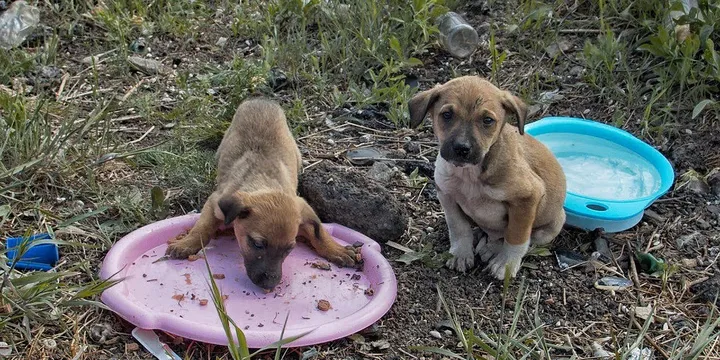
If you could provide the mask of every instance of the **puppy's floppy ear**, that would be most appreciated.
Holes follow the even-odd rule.
[[[218,207],[222,213],[223,220],[225,225],[228,225],[236,219],[243,219],[248,217],[251,213],[251,208],[243,204],[242,193],[233,193],[228,195],[225,195],[218,200]]]
[[[514,95],[509,92],[505,91],[502,101],[502,103],[506,111],[514,113],[517,118],[518,124],[519,133],[524,136],[524,127],[527,115],[527,105],[518,97]]]
[[[429,109],[438,98],[439,94],[438,87],[434,87],[434,88],[424,91],[418,93],[410,99],[408,103],[410,118],[410,124],[412,128],[417,128],[422,123],[426,116]]]

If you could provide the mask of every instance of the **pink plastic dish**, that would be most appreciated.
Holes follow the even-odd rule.
[[[382,317],[394,303],[397,292],[397,282],[390,264],[381,254],[379,244],[365,236],[348,228],[335,224],[324,224],[325,229],[342,245],[351,245],[359,241],[363,243],[361,250],[364,261],[363,271],[331,265],[331,270],[322,270],[310,266],[315,261],[325,261],[304,244],[298,244],[283,264],[283,279],[274,292],[266,294],[249,280],[243,267],[238,245],[231,236],[212,240],[206,249],[207,259],[214,274],[224,274],[226,278],[215,280],[223,294],[228,296],[225,303],[229,315],[244,332],[249,348],[262,348],[279,340],[285,318],[289,314],[284,339],[310,331],[312,332],[284,346],[289,347],[309,346],[342,338],[357,332],[371,325]],[[102,302],[127,321],[143,329],[160,330],[192,340],[226,346],[228,342],[212,300],[205,261],[173,260],[155,261],[163,256],[167,246],[166,242],[192,227],[200,214],[191,214],[157,222],[138,229],[118,241],[110,250],[104,259],[100,273],[101,279],[123,279],[123,281],[104,291],[101,297]],[[332,307],[329,311],[319,311],[316,306],[321,298],[329,301]],[[207,306],[200,305],[200,299],[208,299]]]

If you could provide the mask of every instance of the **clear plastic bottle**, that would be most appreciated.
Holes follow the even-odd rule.
[[[442,45],[449,53],[456,57],[463,58],[468,56],[478,47],[479,37],[477,31],[470,25],[458,14],[454,12],[448,12],[437,19],[438,28],[440,33],[439,37]]]
[[[20,45],[33,30],[39,21],[39,11],[36,7],[29,5],[23,0],[19,0],[12,3],[8,9],[0,15],[0,48],[7,50]]]

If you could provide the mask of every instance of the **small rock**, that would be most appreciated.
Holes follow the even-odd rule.
[[[62,70],[57,67],[53,66],[41,66],[38,73],[39,76],[47,80],[53,80],[61,77],[62,73]]]
[[[550,45],[545,48],[546,53],[552,58],[554,58],[562,53],[563,53],[569,50],[572,46],[572,45],[569,41],[565,40],[560,40]]]
[[[696,177],[690,177],[685,187],[689,190],[695,193],[700,195],[704,195],[710,192],[710,187],[703,179]]]
[[[367,174],[368,177],[382,184],[388,183],[392,178],[394,174],[391,166],[387,162],[381,161],[383,162],[375,162],[370,169]]]
[[[419,144],[415,142],[410,141],[406,141],[408,142],[405,142],[403,148],[407,153],[412,154],[419,154],[421,149]]]
[[[307,170],[300,179],[298,190],[301,196],[305,198],[323,222],[331,222],[338,223],[356,230],[377,241],[383,243],[389,240],[396,240],[403,235],[408,225],[409,216],[406,207],[402,204],[386,189],[357,170],[350,168],[346,169],[323,162]]]
[[[136,343],[126,343],[125,346],[125,350],[127,353],[131,352],[135,352],[139,350],[139,345]]]
[[[646,320],[651,316],[652,312],[652,307],[650,306],[643,306],[645,307],[636,306],[634,310],[637,317],[643,320]]]
[[[720,171],[717,171],[708,176],[707,181],[709,186],[710,186],[712,191],[716,196],[720,197]]]
[[[5,342],[0,342],[0,356],[10,356],[12,353],[12,349],[9,344],[8,344]]]
[[[631,351],[629,356],[626,360],[652,360],[652,350],[648,348],[643,348],[642,350],[637,348],[636,348]]]
[[[365,148],[361,148],[350,150],[346,153],[347,159],[352,163],[356,165],[369,165],[373,163],[377,159],[386,157],[388,155],[386,153],[378,149],[371,147],[367,147]]]
[[[660,215],[656,212],[650,209],[646,209],[644,212],[644,217],[646,217],[658,223],[663,223],[665,222],[665,218]]]
[[[707,208],[708,211],[714,215],[720,215],[720,206],[718,205],[708,205]]]
[[[169,72],[166,68],[161,62],[151,59],[144,58],[137,56],[131,56],[127,58],[131,66],[140,71],[149,75],[162,74],[166,74]]]
[[[603,261],[610,261],[613,256],[611,251],[610,251],[607,239],[603,236],[603,232],[600,228],[593,232],[595,251],[604,257]]]
[[[104,323],[97,323],[90,326],[89,332],[90,338],[94,341],[99,344],[105,344],[107,340],[115,334],[115,332],[110,324]]]
[[[53,339],[43,339],[42,342],[43,347],[48,350],[54,350],[56,347],[57,349],[57,344],[55,340]]]
[[[224,37],[219,37],[215,45],[221,48],[224,47],[228,40],[228,38]]]
[[[145,52],[146,48],[146,44],[144,38],[139,38],[135,40],[130,44],[130,50],[135,53],[141,53]]]
[[[362,330],[358,333],[364,337],[373,338],[379,337],[377,336],[381,335],[381,331],[378,325],[374,324],[370,326]]]
[[[308,350],[307,350],[302,353],[302,360],[307,360],[314,359],[318,358],[320,354],[318,350],[316,348],[312,348]]]
[[[456,332],[452,321],[447,319],[441,321],[436,325],[435,329],[441,331],[451,331],[452,333]]]
[[[684,132],[689,135],[693,135],[691,134],[693,133],[691,129],[685,129]]]
[[[269,75],[267,81],[269,87],[273,89],[273,91],[278,91],[283,89],[289,85],[288,78],[284,71],[278,68],[274,68],[270,70]]]
[[[550,104],[556,101],[561,100],[565,97],[561,94],[559,89],[557,89],[552,91],[547,91],[540,93],[539,98],[539,102],[540,102],[544,104]]]
[[[716,273],[714,276],[704,282],[693,285],[690,289],[700,300],[712,303],[716,300],[716,296],[720,296],[718,293],[720,292],[720,274]],[[720,306],[720,300],[715,304]]]
[[[378,350],[385,350],[389,348],[390,348],[390,343],[386,340],[378,340],[370,343],[371,344],[369,345]]]
[[[569,70],[569,74],[574,77],[577,78],[578,78],[585,72],[585,68],[579,65],[573,67]]]
[[[531,118],[538,114],[543,110],[545,106],[541,104],[533,104],[528,107],[528,112],[527,117],[530,118]]]
[[[697,259],[685,258],[680,260],[683,267],[690,269],[697,267],[698,265]]]
[[[613,354],[603,349],[602,345],[594,341],[591,345],[593,352],[593,356],[597,358],[603,358],[613,357]]]
[[[679,249],[681,249],[687,244],[694,241],[700,236],[699,232],[696,231],[692,233],[687,235],[684,235],[680,237],[676,240],[676,244]]]
[[[428,333],[433,337],[441,340],[442,336],[439,332],[435,330],[432,330]]]
[[[701,218],[696,221],[699,228],[703,230],[707,230],[711,228],[711,227],[710,223],[709,223],[703,219],[702,220]]]

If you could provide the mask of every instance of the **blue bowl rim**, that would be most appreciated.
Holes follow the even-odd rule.
[[[616,143],[646,159],[655,166],[660,175],[661,187],[652,194],[641,198],[629,200],[608,200],[582,195],[568,191],[565,205],[566,210],[579,215],[608,220],[623,220],[631,217],[642,211],[669,190],[675,179],[674,170],[668,159],[655,148],[624,130],[592,120],[570,117],[549,116],[540,119],[526,125],[525,132],[532,136],[555,132],[551,128],[559,125],[564,126],[563,132],[568,132],[596,136],[600,133],[608,136],[602,136],[602,138]],[[605,211],[597,211],[587,208],[588,203],[596,202],[609,204],[616,210],[611,212]],[[579,203],[582,198],[583,205]]]

